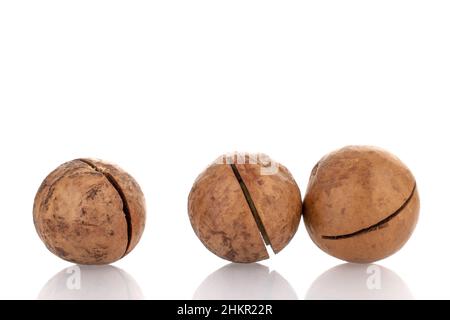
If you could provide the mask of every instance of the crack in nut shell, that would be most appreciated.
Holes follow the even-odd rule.
[[[109,173],[116,179],[127,198],[132,216],[133,232],[130,245],[128,245],[127,221],[123,209],[123,203],[118,192],[103,173],[96,170],[84,162],[77,160],[70,161],[60,166],[47,176],[36,194],[33,210],[33,219],[38,234],[50,251],[63,259],[80,264],[108,264],[120,259],[134,247],[142,234],[145,222],[145,203],[143,194],[134,179],[121,169],[102,161],[88,159]]]
[[[235,262],[249,263],[269,258],[261,233],[265,231],[259,229],[253,215],[258,214],[270,240],[273,249],[276,254],[288,244],[298,228],[301,212],[301,196],[297,185],[287,169],[280,165],[278,170],[272,175],[261,175],[261,167],[268,166],[257,161],[249,163],[249,159],[258,159],[257,155],[240,155],[228,158],[224,162],[216,161],[203,172],[196,180],[189,195],[188,206],[189,215],[192,226],[198,237],[208,249],[220,257]],[[231,163],[237,168],[258,212],[252,212],[237,178],[233,172]],[[225,159],[226,155],[218,158]],[[241,163],[244,158],[246,163]]]
[[[336,257],[350,262],[359,263],[371,263],[385,258],[400,250],[410,237],[414,230],[417,222],[419,203],[419,197],[416,189],[411,200],[398,216],[393,219],[387,224],[379,227],[377,230],[349,238],[337,240],[325,240],[320,242],[319,247],[330,254]]]
[[[398,251],[406,242],[414,230],[418,217],[420,204],[414,178],[410,171],[399,159],[387,152],[378,148],[362,146],[350,146],[331,153],[320,160],[311,175],[304,202],[304,215],[306,227],[313,241],[322,249],[329,254],[341,259],[352,262],[368,263],[382,259]],[[374,230],[369,229],[400,209],[409,200],[406,206],[394,217]],[[370,232],[359,233],[352,237],[333,239],[322,236],[351,234],[368,228]]]
[[[275,253],[279,253],[290,241],[296,232],[300,221],[302,206],[300,190],[292,176],[284,166],[278,164],[278,170],[276,174],[268,175],[260,175],[260,165],[240,164],[236,165],[236,166],[255,204],[258,213],[270,241],[270,245]]]
[[[361,229],[350,234],[329,236],[323,235],[321,238],[331,240],[340,240],[358,236],[365,233],[372,232],[379,229],[386,227],[391,220],[396,218],[400,213],[404,212],[405,207],[406,208],[416,195],[416,184],[414,187],[409,198],[402,204],[402,206],[393,213],[377,223],[371,226]]]
[[[129,235],[130,241],[127,250],[124,255],[128,254],[129,252],[133,250],[139,241],[144,231],[146,218],[145,213],[145,198],[140,187],[134,178],[118,166],[101,160],[93,159],[86,159],[95,166],[97,170],[111,176],[120,189],[120,191],[126,199],[128,208],[129,219],[131,224],[131,235]]]
[[[213,164],[204,171],[195,182],[189,196],[188,207],[189,215],[192,226],[198,237],[209,250],[220,257],[235,262],[248,263],[263,260],[269,257],[251,212],[238,182],[229,165]]]

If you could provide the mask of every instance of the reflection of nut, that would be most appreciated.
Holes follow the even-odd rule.
[[[315,280],[307,292],[305,300],[410,300],[414,298],[406,283],[393,271],[382,266],[376,265],[366,265],[350,263],[346,263],[333,267],[325,272]]]
[[[205,170],[196,180],[189,196],[188,206],[191,223],[195,232],[199,238],[210,251],[223,258],[235,262],[254,262],[268,258],[268,254],[264,244],[270,245],[275,253],[281,251],[288,243],[294,235],[298,227],[301,213],[301,198],[299,189],[294,179],[286,168],[278,164],[276,174],[266,175],[261,174],[261,161],[252,162],[259,157],[252,155],[244,155],[245,161],[241,161],[242,155],[235,155],[230,161],[222,162],[216,161]]]
[[[127,173],[118,167],[99,160],[87,159],[78,159],[63,164],[47,176],[36,194],[33,211],[34,222],[37,232],[49,250],[58,256],[66,260],[82,264],[105,264],[113,262],[121,258],[132,250],[138,242],[144,229],[145,219],[145,203],[143,194],[137,182]]]
[[[212,273],[203,281],[194,294],[193,299],[196,300],[294,300],[298,299],[297,295],[295,291],[286,279],[277,272],[257,263],[253,264],[242,264],[230,263]]]
[[[38,297],[39,300],[140,300],[145,298],[138,284],[131,275],[120,269],[111,265],[97,266],[75,265],[64,269],[51,278],[42,289]]]
[[[366,263],[382,259],[398,251],[407,242],[415,227],[419,212],[419,198],[414,177],[406,166],[394,156],[380,149],[372,147],[354,146],[344,148],[329,154],[322,158],[312,171],[304,202],[304,210],[305,224],[312,239],[321,249],[335,257],[352,262]]]

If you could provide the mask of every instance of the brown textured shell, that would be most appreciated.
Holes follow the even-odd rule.
[[[249,263],[259,261],[269,257],[262,237],[266,238],[276,254],[281,251],[289,242],[296,232],[299,224],[302,206],[299,188],[286,168],[278,164],[277,170],[272,174],[260,174],[265,166],[256,155],[245,156],[239,155],[240,160],[245,159],[245,163],[237,160],[237,156],[228,159],[224,162],[216,161],[210,166],[198,177],[193,186],[188,199],[188,212],[193,229],[199,238],[210,251],[223,258],[234,262]],[[246,187],[259,217],[255,218],[239,180],[231,165],[234,165]],[[249,158],[258,159],[250,163]],[[259,218],[262,226],[255,220]],[[225,159],[223,155],[220,159]]]
[[[48,175],[40,187],[35,198],[33,210],[34,224],[39,235],[49,250],[63,259],[80,264],[107,264],[118,260],[131,251],[135,246],[143,233],[145,222],[145,201],[140,187],[130,175],[118,167],[100,160],[90,159],[78,159],[63,164]]]
[[[331,255],[350,262],[367,263],[379,260],[389,256],[396,252],[406,243],[413,231],[417,222],[420,204],[415,179],[409,170],[399,159],[387,152],[378,148],[363,146],[349,146],[329,154],[320,160],[312,171],[307,191],[305,196],[303,210],[306,227],[313,241],[322,249]]]

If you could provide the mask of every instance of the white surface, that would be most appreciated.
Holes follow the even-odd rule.
[[[78,157],[97,157],[116,162],[135,177],[145,192],[148,204],[148,223],[141,242],[131,254],[114,265],[119,269],[86,270],[84,288],[89,288],[86,298],[101,297],[106,288],[86,279],[97,279],[96,272],[101,272],[112,290],[129,290],[129,297],[144,297],[149,299],[213,297],[222,291],[224,296],[240,298],[262,297],[246,290],[233,291],[232,286],[269,288],[267,297],[317,298],[317,291],[329,295],[340,279],[361,279],[361,269],[350,266],[331,269],[342,263],[320,251],[309,238],[303,224],[290,245],[277,256],[257,266],[219,269],[228,264],[206,250],[193,233],[187,215],[187,195],[196,176],[221,153],[236,150],[267,153],[290,169],[304,193],[311,168],[326,153],[347,144],[372,144],[388,149],[399,156],[415,174],[420,190],[422,205],[420,221],[412,238],[399,253],[378,263],[386,277],[383,287],[394,287],[384,297],[415,298],[449,298],[448,197],[450,176],[449,127],[450,87],[450,1],[193,1],[0,1],[0,113],[1,165],[0,194],[1,204],[0,243],[1,249],[0,298],[47,298],[79,296],[64,292],[65,268],[73,266],[48,252],[36,234],[32,220],[32,205],[35,192],[46,175],[62,162]],[[376,297],[361,292],[361,283],[348,286],[348,295],[337,292],[337,297]],[[242,286],[242,279],[248,279],[248,286]]]

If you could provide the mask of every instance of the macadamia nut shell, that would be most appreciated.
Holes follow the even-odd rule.
[[[206,169],[196,180],[189,195],[188,206],[189,217],[193,228],[198,237],[209,250],[220,257],[234,262],[249,263],[267,259],[269,255],[266,249],[266,245],[270,245],[275,253],[281,251],[289,242],[297,231],[301,213],[301,198],[299,189],[293,178],[287,169],[279,164],[268,160],[273,168],[260,160],[258,155],[239,155],[230,156],[222,156]]]
[[[73,262],[81,264],[108,264],[120,259],[134,248],[138,242],[143,232],[145,224],[145,200],[139,185],[130,175],[118,167],[103,161],[92,159],[78,159],[63,164],[47,176],[40,187],[35,198],[33,210],[34,223],[38,234],[49,250],[61,258]]]
[[[303,209],[306,227],[313,241],[323,250],[333,256],[350,262],[367,263],[379,260],[388,257],[397,251],[407,242],[413,231],[418,219],[420,203],[415,179],[407,167],[397,158],[391,154],[378,148],[362,146],[350,146],[331,153],[321,159],[312,171],[307,191],[305,196]]]

